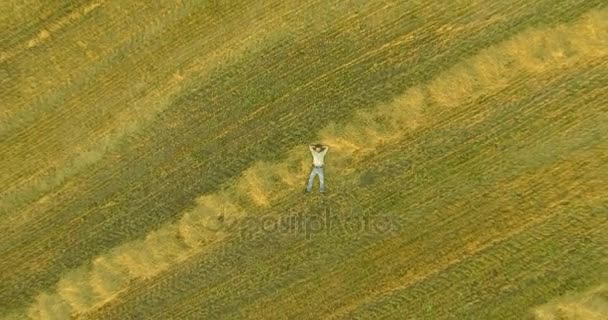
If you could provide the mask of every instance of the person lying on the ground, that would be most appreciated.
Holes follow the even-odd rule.
[[[320,191],[321,193],[325,192],[324,173],[324,157],[328,150],[328,146],[320,144],[309,145],[309,150],[311,151],[313,158],[313,164],[306,188],[306,192],[311,192],[315,176],[318,175],[320,183]]]

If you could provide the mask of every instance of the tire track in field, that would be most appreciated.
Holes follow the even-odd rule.
[[[263,176],[262,174],[261,176]]]

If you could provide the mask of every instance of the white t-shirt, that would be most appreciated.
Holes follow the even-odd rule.
[[[326,147],[320,152],[315,151],[313,147],[309,146],[309,148],[312,154],[313,158],[313,165],[318,167],[322,167],[324,164],[324,157],[328,150],[328,147]]]

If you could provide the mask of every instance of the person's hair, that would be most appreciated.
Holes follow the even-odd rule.
[[[318,148],[324,148],[324,145],[322,144],[317,144],[313,147]]]

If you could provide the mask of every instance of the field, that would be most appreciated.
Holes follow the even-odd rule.
[[[168,0],[148,1],[90,0],[59,1],[5,0],[0,10],[0,319],[579,319],[608,320],[608,5],[601,0],[446,1],[271,0],[267,1]],[[327,194],[303,193],[311,162],[307,146],[317,141],[330,145],[326,161]]]

